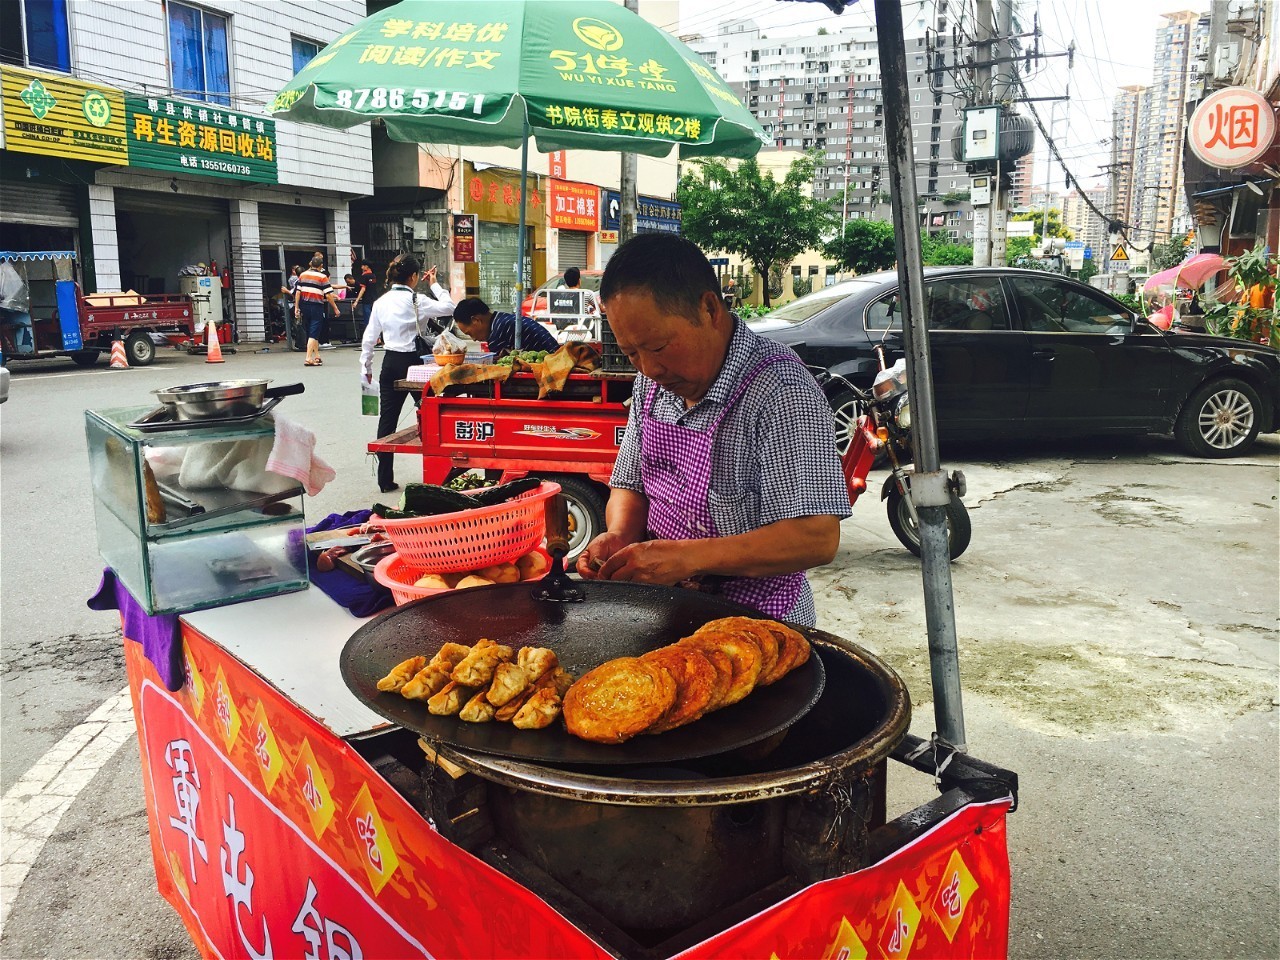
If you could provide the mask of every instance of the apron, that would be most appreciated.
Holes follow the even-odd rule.
[[[648,526],[651,536],[661,539],[680,540],[720,536],[710,506],[710,487],[715,436],[722,421],[761,371],[770,364],[779,361],[800,362],[793,357],[781,354],[764,358],[749,371],[710,426],[704,431],[658,421],[651,415],[658,388],[655,383],[642,410],[641,482],[648,501]],[[784,618],[790,613],[804,589],[805,576],[801,571],[790,574],[759,578],[723,578],[720,593],[775,618]]]

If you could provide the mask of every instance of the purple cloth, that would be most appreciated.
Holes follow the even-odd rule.
[[[120,610],[123,633],[126,639],[140,643],[147,658],[155,667],[160,677],[171,692],[182,688],[185,678],[180,628],[177,614],[150,615],[118,580],[114,572],[109,568],[104,571],[99,588],[87,602],[88,608],[96,610]]]
[[[316,556],[313,551],[308,551],[308,565],[311,582],[337,603],[347,609],[354,616],[364,618],[394,605],[394,599],[390,591],[385,587],[354,578],[348,573],[338,570],[319,572],[315,566]],[[370,510],[358,510],[340,514],[331,514],[308,529],[307,533],[328,530],[364,523],[372,516]]]

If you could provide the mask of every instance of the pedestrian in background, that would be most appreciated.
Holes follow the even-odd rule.
[[[301,265],[294,265],[286,281],[286,284],[281,288],[281,292],[285,294],[291,299],[294,297],[296,285],[302,270]]]
[[[565,288],[571,290],[582,290],[582,313],[593,318],[600,315],[600,305],[596,292],[592,290],[581,288],[581,273],[578,267],[570,267],[564,271],[564,280]]]
[[[361,261],[359,269],[358,282],[361,289],[356,301],[358,319],[363,323],[367,324],[374,302],[378,297],[378,285],[376,276],[370,264],[366,261]]]
[[[319,350],[329,309],[335,317],[339,313],[333,289],[323,268],[323,257],[317,254],[312,258],[308,270],[302,272],[296,281],[294,299],[294,315],[305,324],[308,335],[305,366],[322,366]]]
[[[416,345],[417,337],[438,332],[444,328],[436,320],[453,315],[454,304],[448,292],[436,282],[436,271],[434,266],[421,276],[421,264],[413,256],[403,255],[393,260],[387,271],[388,291],[377,299],[362,338],[361,377],[363,383],[372,383],[373,349],[381,336],[385,348],[379,375],[379,405],[378,438],[395,432],[406,393],[395,388],[396,381],[405,378],[410,367],[421,363],[421,352]],[[377,477],[380,490],[385,493],[399,488],[394,478],[393,454],[378,453]],[[415,290],[420,278],[429,284],[434,300],[419,296]],[[421,399],[415,394],[415,404]]]

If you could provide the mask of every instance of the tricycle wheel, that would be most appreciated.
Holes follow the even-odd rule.
[[[917,557],[922,556],[919,531],[905,498],[896,487],[888,495],[886,505],[889,521],[894,533],[903,545]],[[971,541],[972,530],[969,515],[963,502],[953,492],[946,510],[950,559],[955,560],[964,553]]]
[[[92,367],[97,361],[101,351],[88,349],[73,352],[70,355],[73,362],[82,367]]]
[[[569,550],[566,556],[566,566],[570,568],[577,557],[593,539],[605,530],[605,499],[594,482],[582,477],[571,475],[553,475],[545,478],[560,484],[568,509],[569,535]]]
[[[155,345],[147,334],[142,332],[135,332],[128,337],[125,342],[125,349],[129,366],[144,366],[149,365],[154,361],[156,353]]]

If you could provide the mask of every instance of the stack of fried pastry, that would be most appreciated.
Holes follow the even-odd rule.
[[[560,667],[555,653],[547,648],[523,647],[516,653],[513,648],[482,638],[474,646],[446,642],[429,662],[425,656],[414,657],[399,664],[377,684],[379,691],[397,692],[407,699],[426,701],[428,712],[442,716],[456,715],[465,722],[509,721],[519,729],[541,729],[551,724],[561,713],[563,696],[573,682],[573,677]]]
[[[742,617],[730,617],[712,621],[676,643],[642,655],[611,660],[586,673],[564,696],[563,712],[569,732],[585,740],[618,744],[640,733],[657,734],[688,724],[712,711],[740,701],[758,686],[770,686],[810,657],[810,644],[800,633],[778,622]]]

